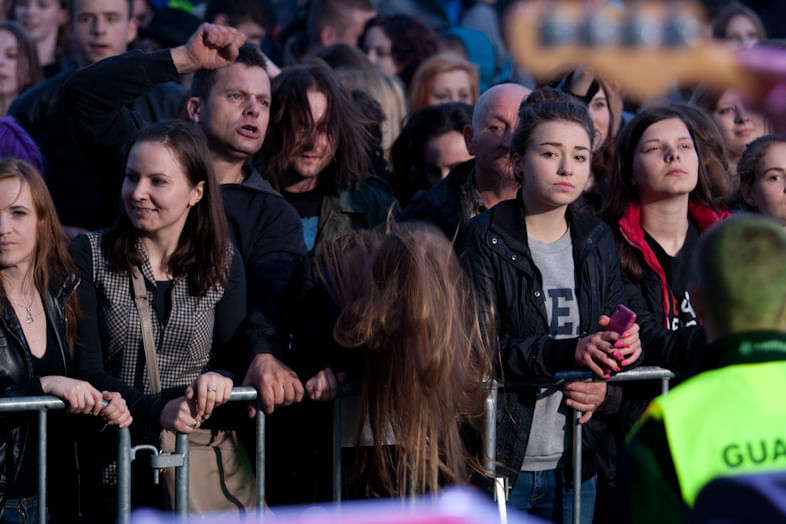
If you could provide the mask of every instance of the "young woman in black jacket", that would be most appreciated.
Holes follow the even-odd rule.
[[[73,292],[78,282],[62,239],[61,230],[51,198],[40,175],[30,164],[21,160],[5,159],[0,162],[0,394],[5,397],[14,397],[51,394],[66,401],[69,413],[101,415],[107,423],[128,426],[132,420],[126,404],[118,393],[100,392],[85,381],[69,378],[76,323],[76,296]],[[16,522],[35,517],[38,504],[36,470],[38,446],[34,418],[24,415],[4,416],[0,428],[0,521]],[[49,431],[58,438],[50,438],[51,457],[58,462],[58,489],[49,492],[61,500],[70,486],[76,483],[62,466],[68,462],[67,432]],[[61,514],[59,518],[68,521],[72,516]],[[102,410],[102,400],[110,401]],[[73,460],[73,446],[70,451]]]
[[[604,330],[615,307],[625,301],[618,259],[610,229],[597,219],[577,216],[569,206],[579,198],[590,173],[593,125],[585,107],[559,91],[548,89],[533,92],[519,109],[520,123],[513,136],[511,161],[522,186],[518,198],[501,203],[464,225],[457,248],[487,307],[495,312],[503,379],[509,381],[549,378],[559,371],[581,368],[590,369],[602,379],[636,361],[641,353],[637,324],[623,334]],[[503,393],[497,415],[497,457],[513,486],[509,504],[555,522],[569,522],[572,518],[572,486],[568,486],[570,454],[570,408],[585,412],[579,422],[587,422],[606,400],[607,386],[604,381],[571,383],[559,388],[535,388]],[[594,503],[594,480],[591,469],[586,469],[582,490],[582,522],[591,522]],[[593,445],[585,440],[585,449]]]

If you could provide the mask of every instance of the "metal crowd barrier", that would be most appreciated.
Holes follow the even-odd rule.
[[[118,524],[128,523],[131,506],[131,463],[142,450],[152,452],[151,467],[156,468],[175,467],[175,511],[185,523],[188,513],[188,462],[189,454],[188,435],[177,433],[175,454],[161,454],[156,446],[148,445],[131,446],[129,428],[118,430],[118,467],[117,472]],[[496,477],[496,415],[499,389],[510,390],[561,385],[570,382],[600,380],[589,371],[568,371],[557,373],[552,379],[528,382],[489,383],[485,409],[485,467],[495,476],[494,493],[499,506],[501,519],[505,522],[507,491],[502,477]],[[38,491],[39,501],[38,516],[39,522],[46,522],[47,500],[47,411],[65,409],[65,402],[53,396],[0,398],[0,412],[37,411],[39,428]],[[259,511],[264,505],[265,465],[265,417],[256,389],[249,387],[234,387],[230,396],[230,402],[255,400],[257,405],[256,426],[257,507]],[[347,384],[339,386],[339,395],[333,405],[333,501],[340,506],[342,483],[341,456],[342,409],[340,400],[342,396],[357,395],[360,391],[360,384]],[[573,497],[573,523],[580,523],[581,472],[581,446],[582,428],[578,421],[583,413],[573,410],[573,440],[572,459],[574,488]],[[658,367],[641,367],[613,375],[607,382],[619,382],[661,380],[661,393],[668,393],[669,381],[675,377],[674,372]],[[257,511],[260,518],[263,512]]]
[[[536,387],[557,386],[571,382],[584,381],[625,382],[653,380],[661,380],[661,393],[668,393],[669,381],[676,376],[673,372],[659,367],[643,366],[613,375],[611,379],[605,380],[599,378],[589,371],[568,371],[557,373],[552,378],[535,381],[519,381],[502,384],[495,382],[489,384],[485,407],[485,418],[484,422],[486,458],[484,462],[486,469],[494,474],[494,494],[497,501],[502,522],[506,522],[506,508],[507,490],[504,477],[496,477],[496,415],[499,389],[508,390],[518,390]],[[360,391],[360,384],[347,384],[339,386],[339,396],[333,404],[333,499],[338,505],[341,501],[341,443],[342,429],[341,396],[357,395]],[[574,489],[573,494],[573,523],[580,523],[582,460],[582,427],[578,422],[583,413],[573,409],[573,436],[572,459]]]
[[[131,505],[131,464],[139,451],[148,451],[152,453],[151,462],[156,480],[158,468],[175,468],[175,511],[184,523],[188,518],[189,442],[187,434],[178,433],[176,437],[176,448],[173,454],[161,454],[156,446],[148,445],[131,446],[129,430],[120,430],[118,446],[118,473],[117,477],[118,509],[118,524],[126,524],[129,520]],[[260,519],[264,505],[265,465],[265,417],[255,387],[234,387],[231,393],[229,402],[256,400],[256,434],[257,510],[257,514]]]

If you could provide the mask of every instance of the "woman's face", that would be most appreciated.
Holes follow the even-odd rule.
[[[60,26],[66,23],[67,19],[67,11],[60,4],[60,0],[18,0],[14,6],[14,17],[28,32],[34,41],[38,42],[43,40],[52,34],[57,32]]]
[[[457,131],[450,131],[450,132],[434,137],[427,141],[424,148],[424,161],[427,180],[430,187],[447,176],[451,169],[460,163],[468,160],[472,158],[467,149],[463,134]]]
[[[727,150],[731,156],[737,158],[742,155],[747,144],[765,133],[765,122],[762,116],[744,107],[741,97],[736,91],[727,90],[720,98],[712,115],[722,134]],[[729,166],[732,170],[736,170],[736,166]]]
[[[14,99],[19,93],[19,88],[21,80],[18,76],[18,62],[19,48],[15,35],[9,31],[5,30],[0,30],[0,97],[7,99]]]
[[[200,201],[203,194],[204,182],[199,182],[195,187],[191,184],[178,160],[170,148],[162,144],[154,142],[137,142],[130,151],[126,168],[126,174],[122,184],[121,195],[125,210],[132,224],[147,237],[179,238],[191,207]]]
[[[601,87],[589,103],[588,110],[590,116],[593,122],[595,133],[594,149],[597,150],[604,142],[609,134],[611,116],[605,91]]]
[[[14,267],[26,270],[32,266],[35,256],[37,244],[37,216],[29,186],[25,180],[15,177],[0,179],[0,270]]]
[[[685,123],[680,118],[669,118],[654,123],[648,127],[642,135],[635,149],[633,164],[633,180],[637,186],[642,201],[649,201],[666,197],[689,194],[698,184],[698,156],[693,140]]]
[[[394,76],[398,74],[398,69],[392,56],[392,42],[385,33],[380,26],[372,26],[366,33],[363,44],[364,49],[370,62],[384,73],[390,76]]]
[[[536,126],[529,139],[528,144],[523,156],[514,153],[512,158],[514,167],[521,179],[524,203],[529,213],[543,212],[566,206],[577,199],[584,189],[590,174],[590,138],[584,127],[577,123],[563,120],[545,121]]]
[[[726,31],[725,38],[741,48],[749,48],[756,44],[759,40],[759,33],[756,26],[750,18],[742,14],[737,14],[730,19],[726,27]]]
[[[475,101],[473,97],[472,85],[470,75],[465,71],[461,69],[456,69],[438,74],[435,78],[428,101],[428,105],[434,105],[453,102],[461,102],[472,105]]]
[[[751,187],[743,185],[741,188],[743,197],[748,204],[755,208],[764,216],[775,219],[786,226],[786,142],[776,142],[769,146],[766,152],[758,162],[754,181]]]

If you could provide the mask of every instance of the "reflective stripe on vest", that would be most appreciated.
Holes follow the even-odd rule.
[[[748,473],[767,472],[786,469],[786,361],[734,365],[703,373],[681,384],[666,396],[657,398],[653,403],[650,415],[657,418],[662,416],[667,438],[684,501],[691,507],[702,487],[716,477]]]

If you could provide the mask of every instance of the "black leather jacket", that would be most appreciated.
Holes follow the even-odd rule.
[[[34,374],[32,356],[20,323],[8,301],[4,297],[0,306],[0,391],[3,397],[14,397],[38,395],[44,395],[39,377]],[[36,435],[35,424],[30,423],[30,417],[19,415],[0,415],[0,510],[5,502],[5,495],[17,477],[28,440]],[[65,338],[66,327],[65,312],[65,301],[79,283],[76,275],[70,275],[65,281],[52,286],[49,293],[45,293],[42,297],[48,320],[56,337],[56,345],[61,355],[66,373],[70,372],[71,360]]]

